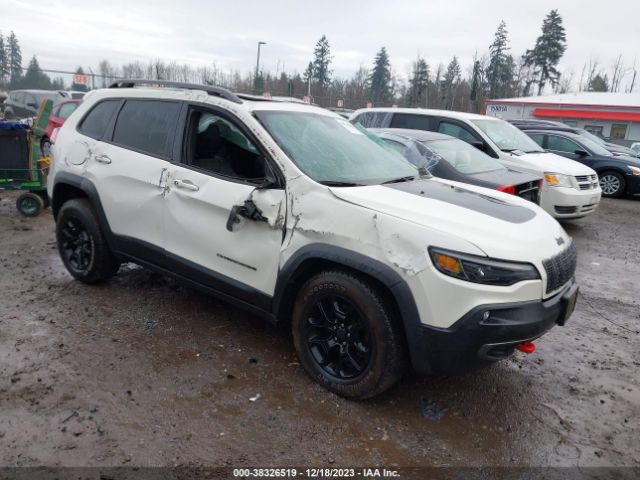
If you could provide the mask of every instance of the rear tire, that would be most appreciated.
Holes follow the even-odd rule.
[[[63,204],[59,212],[56,224],[56,233],[58,248],[65,267],[73,277],[87,284],[94,284],[103,282],[111,278],[117,271],[119,267],[119,262],[110,250],[103,233],[100,228],[96,216],[89,203],[86,199],[72,199]]]
[[[31,192],[25,192],[18,197],[16,201],[16,206],[18,210],[23,216],[28,217],[35,217],[39,215],[45,207],[44,199],[39,195],[35,193]]]
[[[611,171],[601,173],[599,177],[600,186],[602,190],[602,195],[605,197],[620,197],[626,192],[626,183],[624,177],[619,173]]]
[[[293,309],[292,328],[295,347],[302,365],[310,376],[328,390],[344,397],[355,399],[366,399],[382,393],[398,381],[404,373],[407,355],[403,332],[392,306],[383,293],[375,285],[350,273],[339,271],[327,271],[312,277],[301,287]]]

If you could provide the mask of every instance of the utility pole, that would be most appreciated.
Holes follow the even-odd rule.
[[[259,74],[260,54],[262,45],[266,45],[268,43],[261,41],[258,42],[257,55],[256,70],[255,75],[255,79],[254,83],[255,83],[254,87],[257,91],[257,82]]]

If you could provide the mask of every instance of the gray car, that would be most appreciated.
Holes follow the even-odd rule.
[[[8,98],[4,103],[4,114],[6,119],[15,119],[31,117],[36,115],[41,104],[44,100],[51,99],[54,103],[65,97],[58,91],[40,90],[15,90],[10,93]]]

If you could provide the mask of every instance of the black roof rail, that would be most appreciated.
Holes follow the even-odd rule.
[[[111,84],[108,88],[132,88],[138,85],[146,85],[154,87],[163,87],[172,88],[204,91],[210,95],[214,95],[239,104],[243,103],[242,99],[232,92],[224,88],[215,86],[194,84],[161,80],[129,79],[122,79]]]

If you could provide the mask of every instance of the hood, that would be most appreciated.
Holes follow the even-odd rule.
[[[504,185],[513,185],[515,186],[529,182],[541,180],[541,177],[532,174],[519,172],[505,168],[503,169],[495,170],[470,174],[466,174],[469,178],[481,181],[495,186],[496,187]]]
[[[633,166],[639,168],[640,168],[640,159],[632,156],[626,155],[617,155],[609,157],[597,157],[602,160],[615,162],[629,166]]]
[[[438,179],[425,179],[404,183],[358,187],[346,187],[331,188],[332,193],[338,198],[365,208],[421,225],[427,228],[463,239],[473,244],[489,256],[500,259],[529,262],[538,261],[553,256],[570,243],[570,239],[556,220],[532,203],[514,196],[479,187],[473,187],[453,182],[445,182]]]
[[[527,153],[518,155],[513,153],[509,154],[513,157],[524,160],[546,172],[558,173],[573,176],[592,175],[596,173],[593,169],[576,161],[548,152],[542,153]]]

